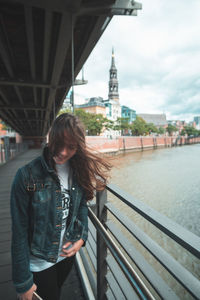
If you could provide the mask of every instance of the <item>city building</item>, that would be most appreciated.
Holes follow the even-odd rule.
[[[181,131],[185,128],[183,127],[187,125],[188,124],[184,121],[176,120],[170,120],[169,119],[168,124],[170,124],[176,127],[178,130],[176,133],[177,134],[181,134]]]
[[[75,105],[75,108],[78,109],[82,109],[87,112],[90,113],[98,114],[102,114],[105,118],[106,116],[106,109],[103,98],[101,97],[91,97],[85,104],[79,105]]]
[[[166,115],[164,114],[148,114],[144,113],[146,114],[136,114],[140,117],[147,123],[153,123],[157,128],[161,127],[166,128],[168,125],[166,118]]]
[[[196,122],[196,129],[200,130],[200,116],[195,116],[194,119],[195,124]]]
[[[194,121],[197,125],[200,124],[200,116],[195,116],[194,119]]]
[[[136,118],[136,111],[132,109],[128,108],[130,107],[124,106],[122,104],[121,109],[121,117],[123,118],[127,118],[129,122],[130,123],[134,122]]]

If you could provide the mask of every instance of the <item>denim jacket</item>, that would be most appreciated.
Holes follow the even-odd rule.
[[[49,262],[56,262],[58,257],[60,237],[62,226],[62,205],[60,181],[55,171],[47,162],[44,154],[35,159],[28,164],[18,170],[12,185],[11,194],[12,239],[12,244],[11,248],[12,256],[12,266],[13,282],[18,293],[23,293],[30,289],[33,283],[33,277],[29,267],[30,261],[29,257],[30,253]],[[87,240],[88,230],[88,210],[83,189],[77,184],[75,176],[73,176],[72,183],[70,190],[71,197],[69,213],[65,235],[65,239],[69,241],[76,241],[80,239]]]

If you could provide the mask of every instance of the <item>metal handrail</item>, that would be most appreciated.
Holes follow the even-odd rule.
[[[109,210],[132,235],[152,254],[155,258],[180,284],[186,288],[189,293],[195,297],[200,294],[200,283],[198,279],[191,273],[186,269],[160,246],[155,242],[145,233],[135,225],[132,221],[128,219],[116,208],[111,203],[107,203],[106,206]],[[109,224],[108,226],[109,230],[110,228]]]
[[[135,245],[124,234],[124,229],[146,249],[174,278],[191,295],[196,299],[199,299],[200,291],[200,282],[194,275],[177,261],[137,226],[118,209],[111,202],[107,202],[107,191],[109,191],[150,222],[190,252],[199,258],[200,238],[182,227],[126,193],[116,186],[109,184],[104,191],[97,193],[96,201],[89,208],[89,236],[85,249],[81,249],[80,254],[87,270],[87,274],[94,294],[96,299],[100,300],[105,299],[155,299],[154,297],[158,296],[162,299],[170,299],[177,300],[178,298],[174,291],[168,285],[150,263],[146,260],[144,256],[137,251]],[[111,219],[107,220],[107,216],[108,212],[112,215]],[[120,223],[120,227],[116,226],[115,220]],[[134,264],[138,270],[136,273]],[[113,223],[113,217],[115,218]]]
[[[156,211],[144,203],[134,198],[134,197],[123,191],[118,187],[113,184],[106,185],[106,189],[116,196],[134,210],[146,219],[171,238],[198,258],[200,258],[200,238],[194,234],[173,221],[165,216]]]
[[[89,216],[94,225],[103,238],[107,246],[115,258],[118,263],[120,267],[123,271],[126,277],[135,290],[139,297],[144,300],[149,299],[155,300],[154,296],[151,293],[144,283],[130,264],[119,248],[118,249],[115,243],[104,227],[89,207]]]

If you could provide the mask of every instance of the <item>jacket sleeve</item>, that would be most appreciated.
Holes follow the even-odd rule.
[[[28,239],[29,217],[29,211],[30,195],[26,189],[25,180],[22,172],[20,168],[17,172],[12,185],[11,192],[11,201],[10,205],[11,207],[12,229],[12,240],[11,244],[12,264],[12,276],[14,285],[18,293],[23,293],[30,289],[33,284],[33,276],[30,270],[29,246]]]
[[[85,194],[83,191],[83,195],[81,200],[78,214],[78,218],[81,222],[83,225],[83,230],[81,238],[86,242],[88,235],[88,208],[86,199]],[[85,246],[85,243],[84,244]]]

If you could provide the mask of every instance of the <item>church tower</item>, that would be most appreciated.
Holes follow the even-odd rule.
[[[115,64],[114,49],[112,49],[112,54],[111,67],[109,71],[110,72],[109,89],[108,99],[111,100],[115,100],[113,101],[119,102],[118,84],[117,74],[117,70]]]

